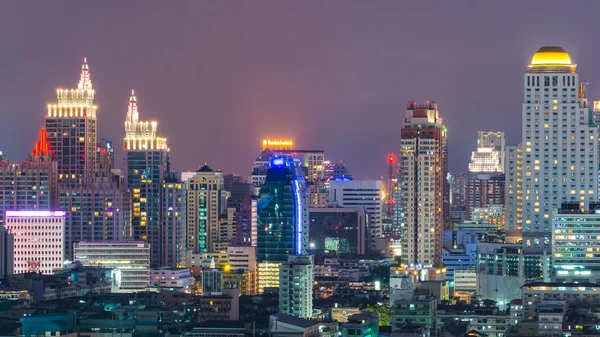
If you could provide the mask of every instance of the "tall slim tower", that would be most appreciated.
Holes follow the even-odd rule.
[[[578,202],[582,211],[589,210],[589,201],[597,201],[598,171],[598,130],[593,121],[593,110],[589,108],[584,86],[580,85],[575,65],[566,51],[560,47],[547,46],[541,48],[534,54],[523,78],[524,92],[524,102],[522,106],[522,140],[518,151],[509,147],[509,155],[516,153],[521,155],[517,160],[510,158],[507,167],[511,175],[507,177],[507,231],[521,230],[524,243],[528,245],[549,245],[551,237],[551,225],[552,209],[559,208],[562,202]]]
[[[80,79],[76,89],[57,89],[57,104],[48,104],[48,111],[45,121],[47,133],[47,139],[56,156],[58,164],[58,177],[61,184],[70,186],[83,184],[93,179],[96,162],[96,155],[97,131],[96,114],[97,108],[94,102],[95,91],[92,86],[89,68],[85,58],[80,75]]]
[[[163,216],[161,205],[162,201],[162,184],[169,171],[169,149],[167,145],[167,139],[157,136],[157,121],[140,121],[136,96],[133,90],[128,106],[125,124],[125,135],[123,148],[125,152],[125,167],[127,178],[127,185],[132,195],[132,208],[131,239],[136,240],[142,240],[151,244],[151,266],[160,266],[160,246],[161,220]]]
[[[444,227],[445,215],[448,205],[446,197],[448,193],[447,172],[447,136],[446,129],[438,112],[437,104],[431,101],[421,105],[411,101],[407,107],[406,115],[401,133],[400,166],[400,171],[398,179],[398,190],[395,210],[399,224],[402,246],[402,262],[412,267],[442,264],[442,231]]]

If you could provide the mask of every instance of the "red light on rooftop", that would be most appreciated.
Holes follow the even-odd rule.
[[[389,155],[388,160],[390,163],[394,162],[395,159],[394,156],[390,156]]]

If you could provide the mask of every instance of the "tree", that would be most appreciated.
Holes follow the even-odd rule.
[[[385,304],[378,304],[374,306],[368,305],[364,310],[364,311],[369,312],[375,312],[378,314],[379,318],[379,326],[389,326],[391,325],[392,315],[392,310],[388,303],[383,303]]]

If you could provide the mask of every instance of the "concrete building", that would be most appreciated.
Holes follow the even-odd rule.
[[[113,142],[110,140],[105,139],[101,139],[97,144],[96,151],[96,168],[94,172],[96,176],[105,177],[110,177],[115,169],[115,164],[114,162],[115,158]]]
[[[5,228],[14,236],[14,254],[13,273],[18,274],[33,272],[39,272],[46,275],[53,274],[54,270],[63,268],[64,245],[65,235],[64,231],[65,227],[65,211],[6,211],[5,216]]]
[[[58,178],[61,185],[73,187],[79,184],[84,184],[92,181],[95,175],[96,163],[97,131],[97,121],[96,117],[97,107],[94,102],[95,92],[93,88],[88,64],[84,58],[77,89],[57,89],[57,103],[48,105],[45,120],[45,127],[50,148],[55,154],[58,165]]]
[[[80,262],[85,266],[94,266],[108,268],[112,269],[113,292],[134,292],[145,291],[149,284],[150,274],[150,244],[139,241],[130,241],[128,242],[83,242],[75,243],[74,248],[74,260]]]
[[[224,188],[224,184],[223,173],[212,169],[207,165],[205,165],[196,171],[195,175],[188,179],[187,188],[187,248],[196,253],[216,252],[216,246],[219,239],[219,224],[222,214],[226,212],[227,204],[227,192]]]
[[[472,152],[471,158],[471,162],[469,164],[469,171],[473,173],[501,173],[503,169],[500,163],[501,159],[501,153],[497,151],[492,148],[483,147],[479,147],[476,151]]]
[[[475,209],[480,208],[487,208],[493,205],[505,205],[505,175],[493,176],[481,174],[473,178],[470,182],[467,188],[466,207],[466,220],[475,220],[473,218]]]
[[[376,248],[378,239],[383,236],[382,227],[382,181],[352,180],[347,179],[343,180],[335,180],[330,182],[329,187],[329,202],[336,202],[341,207],[348,207],[353,208],[360,207],[364,207],[368,215],[367,230],[367,251],[371,253],[378,253]]]
[[[28,337],[47,336],[78,337],[79,335],[77,328],[77,314],[73,312],[67,313],[59,313],[31,315],[19,318],[22,326],[22,336]]]
[[[325,253],[334,253],[337,255],[347,255],[356,256],[366,254],[367,242],[367,210],[363,207],[326,207],[324,208],[310,208],[309,213],[310,230],[309,241],[310,241],[309,248],[312,254]]]
[[[523,315],[523,319],[535,320],[539,319],[539,314],[542,309],[546,310],[551,309],[560,309],[563,313],[569,304],[594,303],[600,302],[600,285],[594,283],[550,282],[530,282],[522,285]]]
[[[5,276],[13,274],[14,266],[14,235],[10,231],[6,230],[4,226],[0,224],[0,278],[4,278]]]
[[[234,241],[234,245],[256,247],[257,243],[258,207],[258,198],[254,195],[246,195],[241,202],[239,211],[236,214],[236,237]]]
[[[321,335],[319,330],[322,323],[316,320],[300,318],[282,313],[279,313],[270,315],[269,324],[269,331],[272,337],[298,336],[307,337],[317,337]]]
[[[164,268],[150,270],[150,276],[149,283],[151,287],[177,290],[190,293],[194,283],[194,278],[188,268],[182,268],[162,267]]]
[[[379,318],[377,313],[373,312],[364,312],[359,314],[355,314],[348,317],[348,321],[341,324],[341,337],[353,337],[357,336],[364,337],[374,337],[379,336]]]
[[[304,178],[307,183],[314,183],[323,178],[324,152],[323,150],[300,150],[296,149],[290,150],[283,150],[271,149],[273,154],[276,156],[281,156],[289,158],[298,158],[302,164]]]
[[[454,292],[468,292],[475,293],[477,290],[477,279],[476,274],[474,268],[470,268],[466,269],[454,269]]]
[[[590,202],[589,210],[581,211],[579,202],[564,202],[559,209],[554,211],[552,220],[552,246],[553,266],[555,270],[554,279],[558,282],[585,282],[600,283],[600,266],[597,262],[600,257],[600,250],[597,239],[600,234],[600,202]]]
[[[507,213],[508,229],[522,230],[523,242],[527,245],[550,245],[552,210],[559,207],[562,201],[578,201],[581,209],[588,210],[589,202],[598,200],[598,128],[593,121],[593,112],[588,105],[585,83],[580,83],[576,68],[568,53],[559,46],[546,46],[541,48],[534,54],[523,79],[524,93],[522,109],[522,138],[517,160],[508,160],[507,171],[518,172],[508,183],[516,198],[508,198]],[[510,215],[510,211],[522,216],[522,218]],[[515,188],[520,188],[519,195],[514,192]]]
[[[206,269],[201,272],[202,296],[217,295],[221,295],[223,292],[223,276],[221,271],[217,269]]]
[[[125,123],[125,137],[123,143],[127,186],[132,195],[131,240],[149,242],[151,249],[151,264],[156,267],[160,266],[161,256],[161,223],[163,219],[162,200],[162,184],[170,171],[169,156],[169,149],[167,145],[167,139],[157,136],[158,123],[154,121],[140,121],[137,99],[133,90],[129,102]]]
[[[301,318],[308,318],[312,317],[313,284],[314,280],[313,267],[313,256],[302,256],[290,255],[288,261],[280,265],[279,282],[279,312]]]
[[[504,172],[505,162],[505,149],[506,149],[504,132],[486,131],[478,131],[477,136],[477,144],[478,148],[491,148],[495,151],[499,152],[500,162],[499,160],[501,171],[499,172]]]
[[[160,257],[160,266],[181,267],[185,265],[186,238],[187,226],[187,219],[186,214],[187,210],[186,199],[186,186],[176,177],[173,175],[164,179],[162,186],[162,208],[163,220],[161,228],[160,242],[161,246]]]
[[[249,246],[231,246],[227,248],[229,264],[232,273],[239,273],[244,275],[242,282],[241,293],[245,295],[255,295],[257,292],[257,272],[256,251],[256,247]]]
[[[458,270],[471,268],[475,266],[476,262],[477,248],[477,244],[473,243],[471,244],[467,244],[454,247],[443,247],[443,264],[447,269],[446,277],[450,284],[450,288],[454,286],[455,276],[455,271]]]
[[[403,128],[401,132],[400,169],[398,180],[398,193],[396,197],[394,222],[399,225],[402,243],[402,261],[412,266],[423,265],[436,265],[442,263],[442,232],[445,222],[449,215],[449,184],[447,178],[447,164],[448,158],[447,131],[439,115],[437,103],[431,102],[421,104],[410,102],[407,106],[407,110]]]

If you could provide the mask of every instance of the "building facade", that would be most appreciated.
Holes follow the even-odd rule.
[[[164,213],[162,206],[162,184],[170,171],[169,162],[169,149],[167,145],[167,139],[157,136],[157,129],[158,123],[154,121],[139,121],[138,102],[133,91],[128,104],[125,126],[124,151],[126,182],[132,197],[131,238],[148,242],[151,246],[151,263],[158,267],[161,257],[161,223]]]
[[[14,273],[14,235],[10,232],[4,228],[4,226],[0,224],[0,278],[3,278]]]
[[[45,126],[50,147],[55,154],[58,162],[58,177],[61,184],[72,186],[85,183],[94,177],[94,171],[96,167],[97,123],[96,117],[97,107],[94,102],[95,92],[93,88],[88,64],[85,59],[80,74],[80,79],[76,89],[57,89],[57,103],[49,104],[47,114],[45,118]]]
[[[437,104],[432,102],[421,104],[410,102],[407,107],[406,115],[401,133],[400,170],[398,181],[399,194],[395,206],[395,221],[399,227],[402,243],[402,259],[404,263],[414,266],[421,265],[433,265],[442,263],[442,243],[441,236],[449,206],[446,197],[449,193],[449,185],[447,179],[447,140],[446,129],[439,115]]]
[[[366,254],[367,238],[367,215],[365,207],[349,208],[351,207],[335,207],[333,208],[310,208],[309,217],[310,226],[309,247],[312,254],[325,253],[332,253],[338,255],[344,255],[357,256]]]
[[[38,272],[48,275],[53,274],[55,269],[63,269],[65,215],[65,211],[6,211],[5,216],[6,220],[5,227],[14,236],[14,254],[13,273],[18,274],[33,272]]]
[[[186,204],[186,189],[185,184],[175,177],[170,175],[163,182],[162,191],[163,201],[162,199],[163,221],[161,228],[161,240],[160,266],[180,267],[185,264],[186,240],[186,213],[187,209]]]
[[[471,180],[467,188],[466,209],[466,220],[473,220],[473,211],[477,208],[486,208],[492,205],[505,205],[505,175],[493,176],[481,174],[471,179]]]
[[[293,316],[303,318],[312,318],[312,299],[313,301],[312,291],[314,279],[313,268],[313,256],[302,256],[290,255],[288,261],[280,265],[279,286],[279,312]]]

